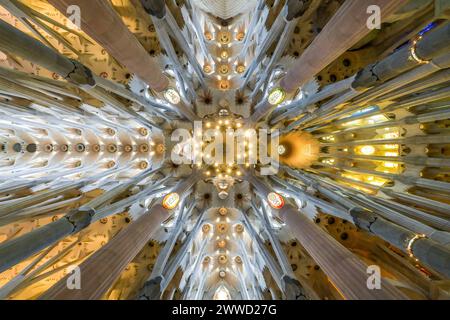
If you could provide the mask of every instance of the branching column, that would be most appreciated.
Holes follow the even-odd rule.
[[[383,282],[381,290],[370,290],[367,286],[367,266],[353,254],[330,235],[325,232],[317,226],[304,215],[296,208],[289,204],[285,204],[283,208],[278,211],[279,218],[283,221],[297,239],[330,279],[331,282],[339,292],[346,299],[408,299],[402,293],[385,281]],[[256,189],[265,200],[271,191],[268,186],[253,175],[247,175],[246,178]]]
[[[70,290],[67,286],[67,279],[70,275],[61,280],[44,294],[40,299],[51,300],[82,299],[80,300],[100,299],[111,286],[123,270],[139,252],[142,248],[150,239],[153,233],[159,228],[161,223],[169,216],[168,211],[162,205],[158,204],[153,207],[144,215],[122,231],[97,252],[93,254],[90,258],[80,265],[81,285],[81,290]]]
[[[61,77],[78,85],[94,86],[95,84],[91,71],[80,63],[64,56],[35,39],[0,19],[0,50],[4,51],[11,54],[19,56],[27,60],[35,63],[61,76]]]
[[[130,72],[135,74],[156,91],[160,92],[166,89],[169,85],[169,81],[161,71],[159,66],[154,62],[148,53],[126,26],[120,17],[111,6],[109,1],[97,0],[48,0],[52,5],[64,14],[67,14],[67,8],[72,5],[76,5],[80,7],[81,17],[81,29],[85,32],[101,45],[120,63],[126,67]]]
[[[279,86],[286,92],[291,93],[309,81],[317,74],[372,31],[367,26],[367,21],[370,16],[367,12],[368,7],[374,5],[378,5],[384,18],[393,13],[402,6],[407,3],[407,0],[361,0],[357,1],[347,0],[339,9],[319,34],[313,41],[281,80]],[[264,100],[248,121],[250,125],[255,124],[277,107]]]
[[[171,211],[165,208],[159,202],[151,207],[149,211],[121,232],[87,260],[79,266],[81,278],[81,290],[71,290],[67,288],[67,279],[70,275],[61,280],[41,297],[41,299],[54,299],[58,300],[73,299],[90,300],[101,299],[102,297],[113,284],[123,270],[140,251],[143,247],[151,238],[154,232],[159,229],[162,222],[169,218]],[[183,197],[198,180],[201,174],[195,173],[186,179],[178,183],[174,191]]]
[[[408,2],[407,0],[359,0],[357,1],[347,0],[339,9],[323,29],[292,67],[282,80],[280,84],[287,92],[291,92],[304,84],[342,54],[371,32],[367,25],[367,21],[370,16],[366,11],[370,6],[377,5],[381,11],[382,17],[387,17]]]
[[[5,270],[54,243],[70,235],[78,232],[85,228],[91,223],[98,208],[98,204],[91,207],[89,203],[82,208],[75,209],[71,211],[63,217],[42,227],[38,228],[27,233],[22,236],[13,239],[0,244],[0,255],[2,259],[0,263],[0,272]],[[68,190],[85,185],[90,181],[85,179],[74,183],[70,183],[64,190]],[[105,196],[98,197],[104,202],[111,201],[118,194],[112,190],[111,192],[106,192]],[[107,171],[97,176],[99,178],[108,176],[111,172]],[[56,194],[55,190],[50,190],[46,193],[53,196]],[[120,184],[115,190],[123,191]],[[93,200],[94,203],[98,202]]]

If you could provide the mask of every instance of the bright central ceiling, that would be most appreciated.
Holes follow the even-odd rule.
[[[239,15],[240,14],[246,13],[256,6],[258,0],[248,0],[244,1],[238,0],[194,0],[193,2],[201,9],[218,17],[224,19],[228,19]]]

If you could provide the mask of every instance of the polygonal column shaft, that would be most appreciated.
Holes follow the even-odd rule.
[[[5,242],[0,245],[0,255],[2,258],[0,265],[0,272],[4,271],[30,256],[66,237],[79,231],[88,225],[89,225],[93,212],[89,210],[81,212],[76,209],[62,218],[56,221],[34,230],[19,237]]]
[[[415,59],[411,59],[411,46],[415,46],[415,53],[420,60],[429,61],[450,51],[450,23],[447,24],[432,31],[424,35],[422,40],[418,41],[416,45],[405,46],[384,59],[374,64],[369,65],[359,72],[352,86],[355,88],[368,88],[385,82],[419,65],[421,63]]]
[[[375,5],[379,7],[382,17],[387,17],[409,1],[405,0],[359,0],[357,1],[347,0],[339,9],[319,34],[296,62],[289,70],[285,77],[282,79],[280,84],[287,92],[291,92],[307,82],[346,51],[371,32],[366,23],[371,16],[367,11],[369,7]]]
[[[157,92],[160,92],[167,88],[169,81],[162,73],[159,66],[154,62],[148,53],[126,26],[120,17],[111,6],[109,1],[99,0],[48,0],[52,5],[67,16],[67,8],[72,5],[76,5],[80,8],[81,20],[81,29],[89,35],[111,54],[117,61],[126,67],[130,72],[135,74]]]
[[[367,271],[367,266],[351,252],[330,235],[321,229],[311,221],[296,208],[289,204],[285,204],[278,212],[279,217],[285,224],[305,249],[321,268],[329,278],[331,282],[339,292],[346,299],[379,299],[383,300],[388,299],[408,299],[402,293],[385,281],[383,282],[380,290],[370,290],[367,285],[368,276]],[[262,197],[266,199],[271,190],[267,185],[252,175],[246,175],[247,180],[252,183]]]
[[[122,231],[87,260],[79,266],[81,279],[81,289],[77,290],[70,290],[67,286],[67,279],[70,275],[66,276],[44,294],[40,299],[49,300],[67,300],[78,299],[82,300],[101,299],[123,270],[140,251],[145,244],[149,241],[153,233],[159,228],[161,223],[168,217],[168,210],[158,204],[150,209],[148,213],[145,214]]]
[[[77,61],[68,58],[60,54],[51,48],[48,47],[39,41],[17,29],[0,19],[0,50],[4,51],[11,54],[19,56],[29,61],[37,64],[59,75],[63,78],[78,85],[94,86],[95,82],[90,70]]]
[[[280,217],[306,250],[321,268],[329,278],[331,282],[345,299],[353,300],[358,299],[368,300],[407,299],[402,293],[385,281],[381,281],[381,290],[372,290],[368,288],[367,281],[369,276],[367,273],[367,266],[359,259],[330,235],[323,231],[304,215],[291,205],[285,205],[280,211]]]
[[[113,284],[123,270],[140,251],[143,247],[151,238],[153,234],[170,215],[170,210],[166,209],[158,202],[145,214],[138,219],[112,239],[103,247],[92,255],[90,258],[80,265],[81,285],[81,290],[71,290],[67,288],[67,279],[70,275],[61,280],[41,297],[41,299],[53,299],[60,300],[71,299],[91,300],[100,299]],[[183,198],[191,187],[201,177],[200,172],[194,172],[192,175],[178,183],[174,190]]]

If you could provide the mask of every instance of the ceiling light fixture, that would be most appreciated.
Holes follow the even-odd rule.
[[[181,99],[179,93],[173,88],[169,88],[165,91],[164,92],[164,97],[166,101],[172,104],[176,105],[180,103],[181,101]]]
[[[280,209],[284,206],[285,202],[282,196],[274,192],[272,192],[268,194],[267,199],[270,206],[275,209]]]
[[[365,155],[370,155],[374,154],[375,150],[376,149],[372,146],[363,146],[361,149],[361,153],[363,153]]]
[[[282,88],[279,87],[274,89],[269,93],[268,100],[269,104],[274,105],[274,106],[278,105],[284,101],[286,97],[286,93],[285,92]]]
[[[165,196],[162,202],[162,205],[165,209],[170,210],[174,209],[178,204],[180,200],[180,197],[178,193],[174,192],[172,193],[170,193]]]

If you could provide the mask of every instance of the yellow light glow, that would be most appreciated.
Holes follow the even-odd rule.
[[[381,177],[370,175],[359,174],[353,173],[343,173],[342,176],[343,177],[356,181],[364,182],[375,186],[382,186],[386,184],[386,183],[390,181]]]
[[[210,65],[206,64],[203,66],[203,71],[208,74],[212,72],[212,67]]]
[[[236,66],[236,72],[241,74],[241,73],[245,72],[245,65],[240,64]]]
[[[387,168],[396,168],[398,167],[398,163],[392,162],[383,162],[383,166]]]
[[[372,146],[363,146],[362,148],[361,146],[361,150],[360,148],[362,154],[367,155],[371,155],[375,153],[375,148]]]
[[[384,122],[389,120],[385,115],[381,114],[379,115],[375,115],[369,118],[369,120],[373,122],[373,123],[377,123]]]
[[[227,51],[222,51],[220,56],[221,56],[222,59],[227,59],[228,57],[229,56]]]
[[[342,124],[342,126],[347,127],[355,127],[361,125],[361,120],[352,120],[354,121],[350,121]]]
[[[385,152],[385,156],[390,157],[396,157],[398,156],[398,152]]]
[[[358,181],[362,181],[362,178],[360,176],[352,174],[347,173],[343,173],[342,176],[343,177],[353,180]]]
[[[322,160],[322,163],[331,165],[335,163],[335,159],[326,159]]]
[[[378,178],[379,179],[374,179],[369,183],[376,186],[380,186],[380,187],[384,185],[387,181],[386,179]]]
[[[382,135],[382,138],[385,139],[394,139],[399,138],[399,132],[388,132],[390,133],[386,133]]]

